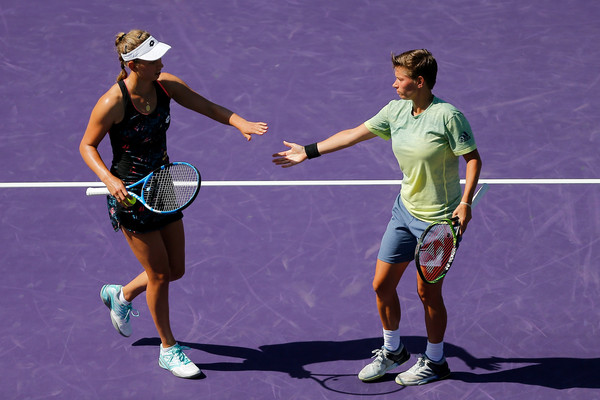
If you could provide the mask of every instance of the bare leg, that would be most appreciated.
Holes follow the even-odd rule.
[[[425,324],[426,326],[428,339],[430,343],[439,343],[443,341],[447,324],[447,313],[442,295],[442,290],[443,280],[434,284],[426,284],[418,275],[417,277],[418,282],[417,284],[419,296],[423,304],[425,313]]]
[[[397,292],[397,286],[401,278],[409,263],[410,262],[395,264],[391,264],[377,259],[375,275],[373,282],[373,287],[376,294],[377,306],[380,316],[383,328],[387,330],[397,330],[401,317],[401,309]]]
[[[180,230],[178,226],[181,221],[178,221],[164,228],[160,232],[164,239],[169,255],[169,262],[171,270],[170,282],[176,280],[182,277],[185,271],[185,237],[182,229]],[[123,287],[123,294],[126,300],[131,302],[140,294],[145,291],[148,281],[148,277],[146,271],[144,271]],[[128,235],[131,233],[124,231],[125,237],[129,243]]]
[[[144,271],[122,288],[125,300],[132,302],[137,296],[145,291],[148,281],[147,273]]]
[[[145,290],[149,309],[164,347],[170,347],[176,343],[170,326],[168,293],[170,280],[180,279],[185,270],[184,235],[182,221],[177,221],[160,230],[142,234],[134,233],[124,230],[125,236],[133,252],[140,263],[144,267],[145,273],[140,274],[126,286],[128,290],[124,290],[124,294],[128,300]]]

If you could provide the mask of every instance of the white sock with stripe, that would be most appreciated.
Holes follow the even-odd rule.
[[[432,361],[437,362],[441,361],[444,357],[444,353],[443,348],[444,342],[436,343],[434,344],[427,341],[427,347],[425,353],[426,356]]]
[[[395,352],[401,347],[401,341],[399,329],[397,330],[387,330],[383,329],[384,346],[388,351]]]

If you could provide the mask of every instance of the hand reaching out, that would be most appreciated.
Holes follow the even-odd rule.
[[[267,132],[268,128],[267,123],[263,122],[251,122],[246,120],[235,113],[231,115],[229,122],[230,124],[238,129],[246,139],[248,141],[252,140],[252,135],[262,135]]]
[[[290,148],[290,150],[280,152],[272,155],[274,157],[273,162],[281,167],[286,168],[293,166],[302,162],[307,159],[307,156],[304,147],[295,143],[291,143],[284,141],[284,145]]]
[[[245,138],[249,141],[252,139],[252,135],[262,135],[267,132],[268,128],[267,124],[263,122],[249,122],[239,129],[240,131]]]

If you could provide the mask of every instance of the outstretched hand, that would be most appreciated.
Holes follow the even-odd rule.
[[[303,146],[299,145],[295,143],[291,143],[284,141],[283,144],[291,149],[289,150],[280,152],[272,155],[274,163],[284,168],[290,167],[300,163],[307,159],[307,156]]]
[[[252,139],[252,135],[262,135],[267,132],[268,128],[267,123],[261,122],[255,122],[245,121],[239,124],[238,128],[247,141],[249,141]]]

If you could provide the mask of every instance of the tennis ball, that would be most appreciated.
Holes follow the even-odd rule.
[[[126,203],[130,205],[134,205],[137,201],[135,197],[126,197],[125,200]]]

